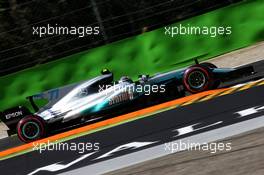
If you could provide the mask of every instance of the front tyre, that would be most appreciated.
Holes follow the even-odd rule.
[[[43,138],[45,135],[45,124],[43,119],[37,116],[31,115],[29,116],[27,116],[21,119],[17,125],[17,134],[20,140],[27,143],[30,142]]]
[[[194,66],[189,68],[185,71],[183,78],[183,82],[185,89],[191,93],[197,93],[208,90],[210,89],[212,82],[211,73],[206,69],[202,67],[198,66]]]

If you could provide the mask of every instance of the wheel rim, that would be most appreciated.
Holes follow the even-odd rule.
[[[203,87],[206,83],[206,77],[203,72],[199,71],[195,71],[191,72],[188,78],[188,82],[191,88],[195,89],[199,89]]]
[[[36,138],[39,134],[40,133],[40,129],[39,125],[35,122],[28,122],[24,124],[22,128],[22,132],[24,136],[28,139],[32,139]]]

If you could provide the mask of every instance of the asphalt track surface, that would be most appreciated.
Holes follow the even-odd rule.
[[[132,154],[117,158],[119,161],[115,160],[116,162],[121,162],[120,160],[123,159],[122,164],[118,163],[118,167],[111,166],[114,171],[104,174],[107,175],[174,175],[182,175],[190,174],[201,175],[221,175],[225,174],[232,175],[264,175],[264,163],[263,165],[264,157],[264,139],[263,135],[264,129],[264,116],[231,125],[189,137],[180,140],[182,142],[186,141],[194,143],[215,143],[215,142],[223,144],[230,144],[232,149],[229,151],[217,151],[214,153],[205,150],[201,151],[197,149],[180,151],[175,151],[175,153],[169,153],[164,151],[164,144],[162,148],[155,147],[137,152]],[[86,174],[83,172],[96,172],[96,170],[102,172],[104,167],[107,167],[107,161],[87,167],[63,173],[64,175],[77,174]],[[179,143],[179,139],[173,143]],[[103,172],[110,172],[108,169]]]
[[[0,168],[4,174],[28,174],[34,172],[36,169],[57,163],[61,165],[69,165],[66,167],[53,167],[52,171],[43,170],[35,172],[38,174],[54,174],[63,173],[91,165],[96,163],[101,162],[139,151],[144,150],[175,140],[175,135],[177,135],[177,139],[181,139],[202,133],[220,128],[244,121],[255,119],[264,115],[264,111],[251,115],[245,118],[238,116],[237,112],[245,109],[264,105],[264,86],[259,86],[247,90],[224,96],[219,97],[211,100],[159,113],[152,116],[133,121],[91,134],[67,141],[68,144],[75,143],[86,143],[88,142],[100,144],[100,150],[96,152],[86,152],[81,154],[75,151],[45,151],[40,154],[39,151],[35,151],[15,157],[1,161]],[[128,149],[121,150],[107,157],[98,159],[99,157],[120,146],[131,143],[132,142],[142,143],[153,142],[152,144],[144,146],[140,148]],[[233,84],[245,82],[251,79],[258,78],[263,75],[264,67],[263,61],[253,64],[258,74],[245,79],[241,79],[236,82],[232,82]],[[15,137],[0,140],[0,146],[1,150],[16,146],[22,143]],[[174,132],[179,128],[184,128],[192,125],[195,131],[181,135]],[[82,160],[79,162],[72,163],[76,160]]]

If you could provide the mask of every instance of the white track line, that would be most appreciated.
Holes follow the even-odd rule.
[[[60,175],[70,175],[74,174],[79,175],[86,175],[88,171],[89,174],[98,175],[106,173],[120,169],[140,163],[146,161],[165,156],[170,154],[172,154],[164,149],[164,144],[163,144],[144,150],[143,150],[126,155],[111,159],[74,170],[63,173]],[[192,136],[182,139],[181,142],[203,143],[207,143],[226,138],[232,136],[236,135],[252,130],[259,128],[264,127],[264,116],[260,116],[260,117],[245,121],[213,130]],[[176,140],[172,141],[179,144],[180,140]]]

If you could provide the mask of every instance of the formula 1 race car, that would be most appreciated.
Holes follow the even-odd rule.
[[[80,83],[74,84],[51,90],[35,95],[27,97],[35,112],[31,112],[26,107],[20,106],[6,110],[0,114],[1,119],[9,128],[11,132],[17,132],[18,138],[24,142],[31,142],[52,134],[54,131],[84,123],[88,121],[100,118],[112,117],[117,115],[122,114],[173,99],[179,98],[184,96],[188,93],[197,93],[208,90],[218,88],[221,83],[227,81],[245,76],[251,75],[255,72],[252,66],[245,67],[237,69],[229,68],[218,68],[214,65],[210,63],[201,63],[200,65],[196,59],[196,64],[187,68],[172,71],[165,73],[160,73],[153,76],[145,75],[140,75],[138,80],[134,81],[126,76],[120,78],[119,81],[114,81],[113,73],[106,69],[102,71],[102,75]],[[38,99],[48,99],[49,102],[44,106],[39,108],[34,101]]]

